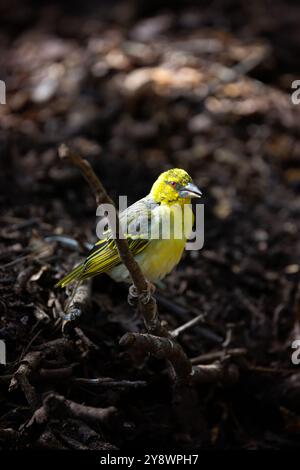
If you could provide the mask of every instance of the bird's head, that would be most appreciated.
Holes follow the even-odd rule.
[[[178,202],[181,203],[188,203],[191,198],[201,197],[202,193],[198,187],[192,182],[192,179],[186,171],[182,169],[174,168],[162,173],[152,186],[150,194],[157,203],[170,204]]]

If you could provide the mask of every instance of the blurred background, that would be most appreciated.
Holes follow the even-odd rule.
[[[26,349],[61,335],[54,322],[64,301],[64,293],[57,293],[53,287],[58,278],[80,258],[78,253],[60,245],[42,257],[28,256],[28,248],[43,244],[47,235],[64,235],[73,237],[81,242],[95,240],[95,203],[89,189],[78,172],[59,161],[56,146],[67,141],[89,160],[112,196],[127,194],[130,203],[147,194],[153,181],[162,170],[177,166],[187,170],[204,193],[205,215],[205,247],[199,252],[188,252],[176,271],[169,276],[160,292],[162,316],[174,327],[201,311],[207,315],[207,322],[186,333],[181,340],[190,357],[231,348],[242,348],[244,373],[238,386],[231,392],[212,388],[201,391],[196,413],[200,427],[174,422],[168,392],[159,381],[138,397],[92,396],[81,390],[69,391],[71,396],[95,406],[117,402],[123,415],[113,436],[108,433],[100,438],[118,447],[159,443],[217,448],[296,448],[300,430],[299,405],[299,373],[296,368],[291,372],[291,341],[299,336],[300,304],[299,264],[300,162],[300,106],[291,103],[292,82],[300,78],[300,4],[296,1],[268,0],[164,1],[87,0],[83,2],[16,0],[0,1],[0,79],[6,83],[6,105],[0,105],[0,198],[1,214],[0,237],[0,289],[1,337],[7,341],[9,360],[7,374]],[[96,280],[93,292],[93,316],[86,319],[86,328],[93,340],[105,346],[84,368],[88,376],[110,373],[127,378],[135,375],[151,381],[157,372],[157,365],[138,372],[120,359],[117,340],[128,328],[132,312],[126,304],[126,293],[107,279]],[[5,390],[0,397],[2,424],[17,429],[29,416],[21,393],[11,396]],[[50,319],[44,324],[37,315],[36,305]],[[174,309],[174,299],[184,310]],[[31,446],[41,446],[37,439]]]

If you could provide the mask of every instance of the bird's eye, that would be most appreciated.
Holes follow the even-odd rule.
[[[172,181],[174,182],[170,182],[170,184],[172,187],[176,187],[176,182]]]

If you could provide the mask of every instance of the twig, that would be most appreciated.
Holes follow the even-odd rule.
[[[278,375],[291,374],[295,373],[296,369],[292,368],[275,368],[263,366],[248,366],[247,369],[248,370],[256,372],[258,372],[266,374],[271,374]]]
[[[121,338],[120,345],[130,347],[139,352],[145,354],[149,353],[158,358],[163,358],[168,360],[172,367],[174,377],[182,384],[195,384],[214,383],[218,382],[226,385],[233,384],[238,380],[239,376],[238,368],[232,364],[226,364],[220,363],[208,365],[202,365],[192,366],[191,362],[180,345],[172,339],[168,338],[162,338],[147,334],[131,333],[127,333]]]
[[[214,383],[218,382],[227,385],[231,385],[235,384],[238,380],[239,376],[239,371],[237,367],[233,364],[228,364],[216,363],[218,364],[202,365],[194,366],[192,370],[192,380],[195,384]]]
[[[39,247],[30,249],[29,253],[25,255],[18,257],[12,261],[9,262],[3,265],[0,265],[0,270],[5,269],[21,262],[25,260],[30,260],[30,259],[35,257],[35,255],[37,260],[40,256],[41,256],[48,253],[49,251],[49,244],[48,247]]]
[[[233,357],[242,356],[247,354],[247,350],[244,348],[234,348],[232,349],[224,349],[220,351],[217,351],[200,355],[195,357],[191,359],[191,363],[197,365],[195,364],[210,362],[218,359],[221,358],[229,356]]]
[[[113,201],[107,193],[104,187],[87,160],[85,160],[78,154],[62,143],[59,148],[59,155],[61,159],[66,159],[69,161],[75,166],[80,169],[83,175],[89,184],[95,196],[97,205],[104,204],[108,204],[116,207]],[[134,282],[135,287],[142,293],[144,291],[149,289],[146,281],[138,264],[134,259],[130,251],[126,240],[120,229],[120,223],[118,213],[116,213],[115,241],[121,258],[123,262],[128,269]]]
[[[131,347],[144,353],[147,352],[158,358],[166,358],[171,364],[175,374],[179,381],[184,382],[190,374],[192,369],[191,364],[181,346],[176,342],[169,338],[164,338],[148,334],[132,333],[127,333],[121,338],[120,342],[121,346]]]
[[[74,372],[74,368],[79,364],[77,363],[76,363],[69,366],[56,369],[51,369],[41,368],[39,371],[38,375],[38,379],[44,381],[58,381],[68,379],[72,376]]]
[[[97,408],[83,405],[67,399],[63,396],[55,393],[51,393],[44,399],[42,407],[36,410],[32,418],[28,424],[29,427],[35,422],[41,424],[50,419],[56,417],[60,418],[66,416],[85,421],[89,421],[101,423],[101,424],[106,423],[116,414],[117,410],[116,408],[112,406],[105,408]]]
[[[66,311],[63,317],[62,330],[64,334],[68,334],[70,329],[74,324],[80,317],[84,311],[88,309],[90,301],[90,288],[91,284],[88,280],[87,282],[76,285],[72,292],[71,296],[67,304]]]
[[[45,357],[54,353],[57,355],[62,355],[69,352],[69,353],[74,352],[74,345],[69,339],[65,338],[60,338],[56,339],[40,345],[35,348],[37,350],[42,352]]]
[[[90,300],[91,280],[84,281],[86,282],[79,281],[72,290],[72,294],[67,303],[66,312],[63,317],[62,328],[62,333],[68,336],[72,333],[75,333],[79,338],[82,344],[85,346],[86,350],[85,355],[91,351],[96,351],[99,349],[97,345],[92,342],[84,333],[79,327],[75,325],[78,320],[85,311],[87,311],[90,305]]]
[[[31,384],[31,380],[39,376],[38,370],[43,360],[49,355],[69,352],[73,351],[74,347],[72,343],[64,338],[59,339],[43,344],[36,348],[37,350],[26,354],[19,363],[18,369],[16,370],[11,379],[9,387],[9,391],[13,391],[19,386],[21,387],[30,406],[34,410],[40,405],[40,401],[35,389]]]
[[[203,314],[199,314],[198,316],[192,319],[184,324],[173,330],[170,334],[173,338],[177,338],[180,334],[199,323],[204,321],[204,316]]]
[[[92,350],[97,351],[99,350],[99,347],[89,339],[79,327],[75,327],[75,331],[82,343],[86,346],[88,350]]]
[[[16,442],[18,438],[19,435],[18,432],[11,428],[4,428],[0,429],[0,439],[2,439],[9,442]]]
[[[86,378],[76,378],[78,377],[72,379],[72,383],[83,385],[90,385],[94,387],[113,389],[125,389],[132,388],[134,389],[147,386],[147,381],[137,381],[121,380],[117,380],[107,377],[96,378],[92,379]]]
[[[30,349],[32,345],[38,337],[42,332],[44,330],[40,329],[33,335],[29,342],[23,350],[21,355],[21,359],[23,358]],[[39,322],[39,320],[37,323],[38,326]]]
[[[67,160],[80,169],[83,175],[87,181],[91,188],[94,194],[96,201],[97,205],[100,205],[101,203],[105,203],[110,199],[105,190],[102,184],[94,172],[91,166],[88,161],[81,158],[76,152],[72,150],[65,144],[60,144],[58,151],[59,155],[62,160]]]
[[[91,250],[93,246],[92,244],[88,242],[84,242],[81,244],[76,240],[73,238],[65,236],[59,235],[50,235],[44,238],[45,242],[49,243],[53,242],[57,242],[70,248],[78,251],[82,251],[82,244],[86,251],[90,251]]]
[[[37,351],[28,353],[21,362],[17,370],[14,374],[10,383],[9,387],[9,391],[15,390],[19,384],[20,385],[31,408],[36,409],[39,403],[38,397],[34,388],[29,381],[31,375],[38,367],[40,363],[42,358],[42,354]]]
[[[121,231],[121,227],[119,219],[118,211],[116,210],[115,242],[121,259],[128,270],[132,279],[134,285],[137,291],[139,303],[139,309],[144,318],[145,323],[149,331],[158,334],[164,332],[158,317],[156,299],[151,295],[149,295],[149,285],[144,276],[139,265],[135,260],[129,249],[127,241]],[[97,205],[105,203],[114,206],[116,208],[114,203],[107,193],[104,187],[96,175],[88,161],[84,160],[79,154],[72,150],[66,144],[60,144],[58,151],[59,155],[62,160],[67,160],[80,169],[91,188],[95,196]]]
[[[180,320],[189,316],[191,313],[198,317],[199,311],[194,308],[189,306],[185,307],[160,294],[156,291],[155,296],[159,304],[163,305],[165,307],[175,316]],[[211,330],[211,329],[204,326],[198,326],[198,335],[208,340],[217,344],[221,344],[223,341],[223,337]],[[205,319],[205,323],[209,328],[210,323]],[[207,314],[203,314],[204,319]]]
[[[208,374],[207,369],[201,372],[200,368],[193,370],[191,362],[180,345],[173,339],[171,334],[162,326],[158,313],[156,300],[153,295],[150,283],[145,278],[138,263],[135,260],[129,249],[127,241],[122,233],[118,213],[116,209],[116,214],[115,241],[121,260],[126,267],[130,275],[133,282],[133,288],[130,289],[130,294],[138,298],[139,311],[143,318],[149,334],[128,333],[123,336],[120,341],[120,345],[130,346],[135,349],[139,349],[144,353],[150,353],[157,357],[165,358],[171,366],[173,379],[177,378],[182,383],[192,380],[203,381],[207,380]],[[59,152],[60,158],[69,160],[74,166],[80,169],[91,188],[95,196],[97,204],[104,203],[115,206],[112,200],[108,195],[105,189],[88,162],[77,153],[64,144],[59,146]],[[198,319],[194,319],[173,332],[173,335],[178,336],[179,333],[190,327],[200,320],[200,316]],[[213,367],[210,377],[214,377],[217,381],[224,372],[221,365],[218,367]]]

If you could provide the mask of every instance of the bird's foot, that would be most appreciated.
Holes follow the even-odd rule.
[[[150,300],[156,289],[154,285],[148,281],[146,281],[147,283],[147,289],[142,292],[139,297],[140,300],[144,305],[148,303]]]
[[[128,300],[129,305],[134,306],[136,306],[139,300],[142,304],[147,304],[150,300],[155,291],[155,286],[151,283],[149,281],[145,281],[147,282],[147,289],[146,289],[140,294],[139,294],[137,289],[134,284],[129,287]]]
[[[134,284],[132,284],[129,288],[129,290],[127,299],[130,306],[135,307],[137,304],[139,295],[137,290]]]

